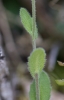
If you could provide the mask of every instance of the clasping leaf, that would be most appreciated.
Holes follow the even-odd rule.
[[[45,73],[47,72],[42,71],[40,75],[39,82],[40,96],[40,100],[50,100],[50,95],[51,91],[50,80],[47,74]],[[36,100],[36,93],[35,86],[35,82],[34,80],[30,87],[30,93],[29,91],[30,100]]]
[[[46,54],[44,50],[45,49],[39,48],[36,49],[32,51],[34,52],[31,53],[29,58],[28,59],[29,70],[32,76],[34,77],[34,76],[37,72],[39,74],[41,72],[45,65],[46,59]]]
[[[21,21],[24,27],[29,34],[32,35],[32,19],[29,13],[25,8],[21,8],[20,11],[20,15]]]
[[[35,27],[35,35],[33,37],[32,28],[32,18],[29,13],[25,8],[21,8],[20,11],[20,15],[21,21],[25,29],[32,37],[32,39],[36,39],[38,37],[38,33],[37,24]]]

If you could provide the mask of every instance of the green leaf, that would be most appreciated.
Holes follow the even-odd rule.
[[[41,72],[39,80],[39,84],[40,92],[40,100],[49,100],[50,98],[51,89],[50,82],[48,75],[43,71],[44,72]],[[36,100],[36,94],[35,90],[36,92],[35,87],[35,82],[34,80],[30,87],[30,93],[29,91],[30,100]]]
[[[32,18],[29,13],[25,8],[21,8],[20,11],[20,15],[21,21],[23,25],[27,32],[31,35],[33,39],[36,39],[38,37],[38,33],[37,24],[35,27],[35,35],[33,37],[32,28]]]
[[[31,53],[29,58],[28,59],[29,70],[32,76],[34,77],[35,73],[38,73],[39,74],[42,70],[44,67],[46,60],[46,54],[44,50],[45,49],[39,48],[38,48]]]
[[[25,8],[21,8],[20,11],[20,15],[21,21],[24,27],[28,33],[32,36],[32,19],[29,13]]]
[[[63,86],[64,86],[64,79],[60,80],[55,80],[58,85]]]

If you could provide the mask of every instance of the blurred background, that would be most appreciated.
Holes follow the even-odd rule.
[[[32,47],[32,40],[30,36],[24,28],[22,24],[20,19],[19,12],[20,8],[23,7],[27,9],[32,16],[32,11],[31,0],[0,0],[0,100],[29,100],[29,96],[28,94],[30,87],[30,83],[32,82],[32,78],[28,70],[28,66],[27,64],[28,60],[28,56],[29,56],[33,48]],[[37,25],[39,34],[37,39],[36,40],[37,47],[41,47],[45,49],[47,55],[46,59],[47,59],[45,67],[44,71],[45,70],[48,74],[49,76],[51,81],[52,91],[51,96],[51,100],[64,100],[64,86],[60,86],[56,84],[55,80],[58,79],[63,79],[64,77],[64,66],[60,66],[57,62],[58,61],[64,62],[64,0],[36,0],[36,9]]]

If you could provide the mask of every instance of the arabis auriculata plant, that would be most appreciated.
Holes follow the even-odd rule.
[[[38,31],[36,23],[36,11],[35,0],[31,0],[32,2],[32,18],[29,13],[25,8],[21,8],[20,11],[20,15],[21,21],[26,31],[30,34],[32,38],[33,50],[28,58],[28,66],[29,66],[28,68],[30,72],[32,77],[33,77],[33,81],[30,87],[30,89],[29,96],[30,100],[49,100],[50,98],[50,94],[51,90],[50,81],[48,76],[46,72],[44,71],[43,70],[44,67],[46,62],[46,54],[44,49],[42,48],[36,48],[36,39],[38,36]]]

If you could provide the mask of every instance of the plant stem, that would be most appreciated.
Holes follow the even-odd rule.
[[[34,38],[33,41],[33,50],[37,49],[36,48],[36,43],[35,36],[36,24],[36,9],[35,0],[32,0],[32,19],[33,17],[32,22],[32,26],[33,38]],[[35,82],[36,94],[36,100],[40,100],[39,87],[39,75],[37,74],[35,74]]]
[[[39,85],[39,76],[36,72],[35,76],[35,80],[36,92],[36,100],[40,100],[40,96]]]
[[[32,0],[32,18],[33,18],[32,22],[32,26],[33,38],[34,36],[35,38],[35,34],[36,22],[36,11],[35,0]],[[36,44],[35,41],[36,43],[35,39],[34,37],[33,41],[33,49],[36,49]]]
[[[31,41],[33,41],[33,50],[37,49],[36,48],[36,40],[35,39]]]

